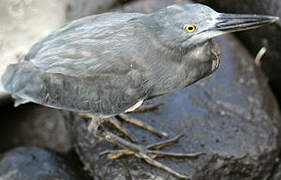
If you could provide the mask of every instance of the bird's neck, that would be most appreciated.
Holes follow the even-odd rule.
[[[154,39],[151,39],[157,47],[162,49],[163,52],[170,56],[175,56],[171,59],[175,60],[179,60],[182,59],[177,57],[182,56],[186,54],[187,50],[188,49],[181,46],[176,42],[167,40],[168,39],[163,38],[163,29],[162,25],[157,22],[160,22],[155,19],[159,18],[153,14],[148,14],[137,18],[134,20],[136,23],[140,23],[144,25],[147,29],[147,34],[153,34]]]
[[[215,71],[218,67],[219,63],[219,56],[220,54],[218,46],[211,41],[207,41],[207,42],[189,49],[188,50],[185,55],[177,57],[181,59],[176,61],[172,58],[178,56],[171,54],[170,55],[166,54],[163,57],[163,59],[159,59],[158,64],[154,70],[155,74],[153,81],[155,82],[154,91],[152,92],[152,96],[157,96],[165,94],[171,92],[175,90],[180,89],[192,84],[197,81],[209,75]]]

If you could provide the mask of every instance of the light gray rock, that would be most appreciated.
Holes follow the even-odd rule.
[[[67,20],[71,20],[78,19],[78,18],[86,16],[100,13],[105,12],[105,11],[110,9],[110,7],[111,7],[119,1],[117,0],[66,0],[68,4],[67,7]]]
[[[67,3],[62,0],[59,1],[55,0],[41,1],[43,0],[1,0],[0,7],[0,78],[8,65],[12,63],[16,63],[21,56],[25,55],[33,44],[39,40],[47,35],[55,29],[65,23],[65,13]],[[3,89],[0,83],[0,101],[4,95],[7,95],[3,93]]]

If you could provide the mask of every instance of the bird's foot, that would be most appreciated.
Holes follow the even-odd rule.
[[[120,122],[117,118],[113,117],[114,118],[109,118],[104,121],[109,122],[113,125],[121,132],[128,137],[131,141],[136,143],[137,141],[137,140],[134,136],[129,133],[129,132],[125,127],[121,126]]]
[[[127,115],[126,114],[129,113],[142,113],[146,112],[153,111],[157,110],[162,104],[155,104],[157,105],[147,106],[143,106],[132,111],[129,111],[128,110],[125,115],[124,113],[117,115],[118,118],[128,123],[132,124],[148,131],[160,137],[166,137],[169,135],[165,132],[164,132],[157,130],[153,127],[140,121],[137,119],[131,117]],[[119,127],[115,126],[116,127],[122,132],[130,138],[133,142],[137,142],[135,138],[130,137],[129,133],[126,133],[122,130]]]
[[[190,177],[185,175],[181,174],[156,160],[154,158],[167,156],[171,157],[188,158],[193,158],[203,154],[204,153],[191,153],[187,154],[183,153],[177,153],[158,151],[167,146],[171,145],[175,143],[183,136],[179,135],[173,138],[153,144],[146,146],[138,145],[122,138],[110,132],[101,126],[104,121],[104,119],[92,116],[92,120],[88,127],[89,132],[93,133],[97,137],[102,138],[111,143],[117,145],[124,149],[120,150],[106,151],[101,153],[101,155],[108,154],[108,158],[112,159],[116,159],[124,155],[133,155],[144,160],[149,164],[156,167],[161,169],[173,175],[178,178],[185,179],[190,179]]]
[[[115,159],[119,158],[124,155],[135,155],[136,157],[144,159],[147,163],[151,165],[161,169],[179,178],[187,179],[191,178],[187,176],[179,173],[167,166],[163,164],[156,160],[154,159],[157,157],[169,156],[170,157],[189,158],[193,158],[197,157],[203,153],[191,153],[187,154],[183,153],[176,153],[159,151],[158,149],[168,146],[177,142],[182,135],[179,135],[173,138],[157,143],[146,146],[137,145],[119,137],[115,135],[108,131],[104,130],[99,136],[101,136],[105,138],[108,142],[115,144],[123,148],[122,150],[118,150],[106,151],[102,152],[101,155],[108,154],[107,157],[110,159]]]
[[[172,138],[162,141],[152,144],[145,146],[144,148],[147,154],[149,154],[150,157],[154,159],[155,158],[162,156],[181,157],[196,157],[202,154],[203,153],[190,153],[186,154],[178,153],[165,152],[161,151],[156,151],[171,145],[178,142],[178,141],[183,135],[183,133]],[[122,149],[120,150],[108,150],[101,153],[100,155],[109,154],[106,156],[110,159],[116,159],[126,155],[134,155],[134,151],[132,151],[128,149]]]
[[[137,139],[132,135],[131,135],[125,127],[122,127],[120,122],[117,118],[113,117],[114,118],[109,118],[103,119],[103,122],[108,122],[112,124],[116,128],[125,135],[133,142],[137,142]],[[82,117],[92,119],[92,121],[88,128],[91,128],[91,132],[96,131],[95,127],[96,128],[100,125],[100,121],[99,123],[96,122],[99,121],[100,120],[96,120],[97,118],[91,115],[87,114],[77,113]],[[93,122],[94,120],[95,122]]]

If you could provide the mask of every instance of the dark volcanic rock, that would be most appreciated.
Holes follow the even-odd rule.
[[[279,159],[276,159],[277,162],[279,162],[279,164],[274,170],[273,175],[272,173],[272,178],[269,180],[280,180],[281,178],[281,164]]]
[[[185,135],[176,145],[163,150],[173,152],[202,152],[207,153],[198,158],[190,159],[158,158],[158,160],[179,172],[191,175],[193,180],[228,180],[232,179],[247,180],[257,179],[264,180],[270,176],[279,154],[280,144],[280,115],[275,101],[267,86],[264,76],[254,64],[252,58],[245,49],[232,36],[225,36],[216,40],[222,48],[221,65],[217,72],[213,75],[187,88],[152,100],[150,104],[163,103],[158,110],[149,113],[129,114],[173,136],[183,131]],[[82,118],[75,114],[66,124],[72,135],[76,151],[87,169],[95,179],[166,179],[176,179],[170,175],[149,165],[143,161],[133,156],[129,156],[114,160],[110,160],[105,156],[99,156],[102,151],[120,148],[95,137],[87,131],[88,120]],[[165,6],[174,1],[150,1],[146,0],[122,8],[128,11],[133,11],[132,7],[139,11],[143,10],[148,11]],[[141,144],[149,144],[159,141],[159,138],[134,126],[123,123],[134,136],[138,138]],[[113,131],[120,135],[117,131]]]
[[[0,159],[0,179],[3,180],[81,180],[81,179],[85,180],[89,179],[85,175],[81,174],[81,167],[79,167],[80,164],[77,165],[77,162],[73,161],[69,161],[56,154],[55,153],[38,148],[32,147],[19,147],[8,152],[2,155]]]
[[[6,104],[2,104],[0,111],[1,116],[0,137],[0,152],[3,152],[9,149],[19,146],[37,146],[46,148],[54,150],[58,152],[68,152],[71,147],[71,141],[68,133],[65,127],[64,121],[62,113],[58,110],[30,103],[28,104],[22,105],[16,108],[13,107],[13,102],[10,98]]]
[[[275,23],[269,26],[250,31],[248,31],[237,33],[238,37],[240,38],[250,51],[252,55],[256,55],[257,53],[263,46],[267,48],[267,51],[262,59],[261,63],[262,67],[266,74],[269,78],[271,86],[274,92],[278,97],[281,105],[281,87],[280,83],[281,79],[280,73],[281,69],[281,22],[280,20]],[[281,18],[281,0],[266,0],[268,1],[260,0],[229,0],[225,1],[219,0],[194,0],[200,2],[207,4],[211,6],[217,10],[222,12],[237,13],[243,13],[264,14],[273,15]]]

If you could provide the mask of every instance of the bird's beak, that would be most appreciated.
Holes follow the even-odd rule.
[[[222,14],[224,13],[220,14],[218,18],[217,17],[218,22],[216,24],[216,29],[226,32],[233,32],[240,31],[257,28],[267,24],[273,23],[279,19],[279,17],[263,15],[258,15],[238,14]]]

